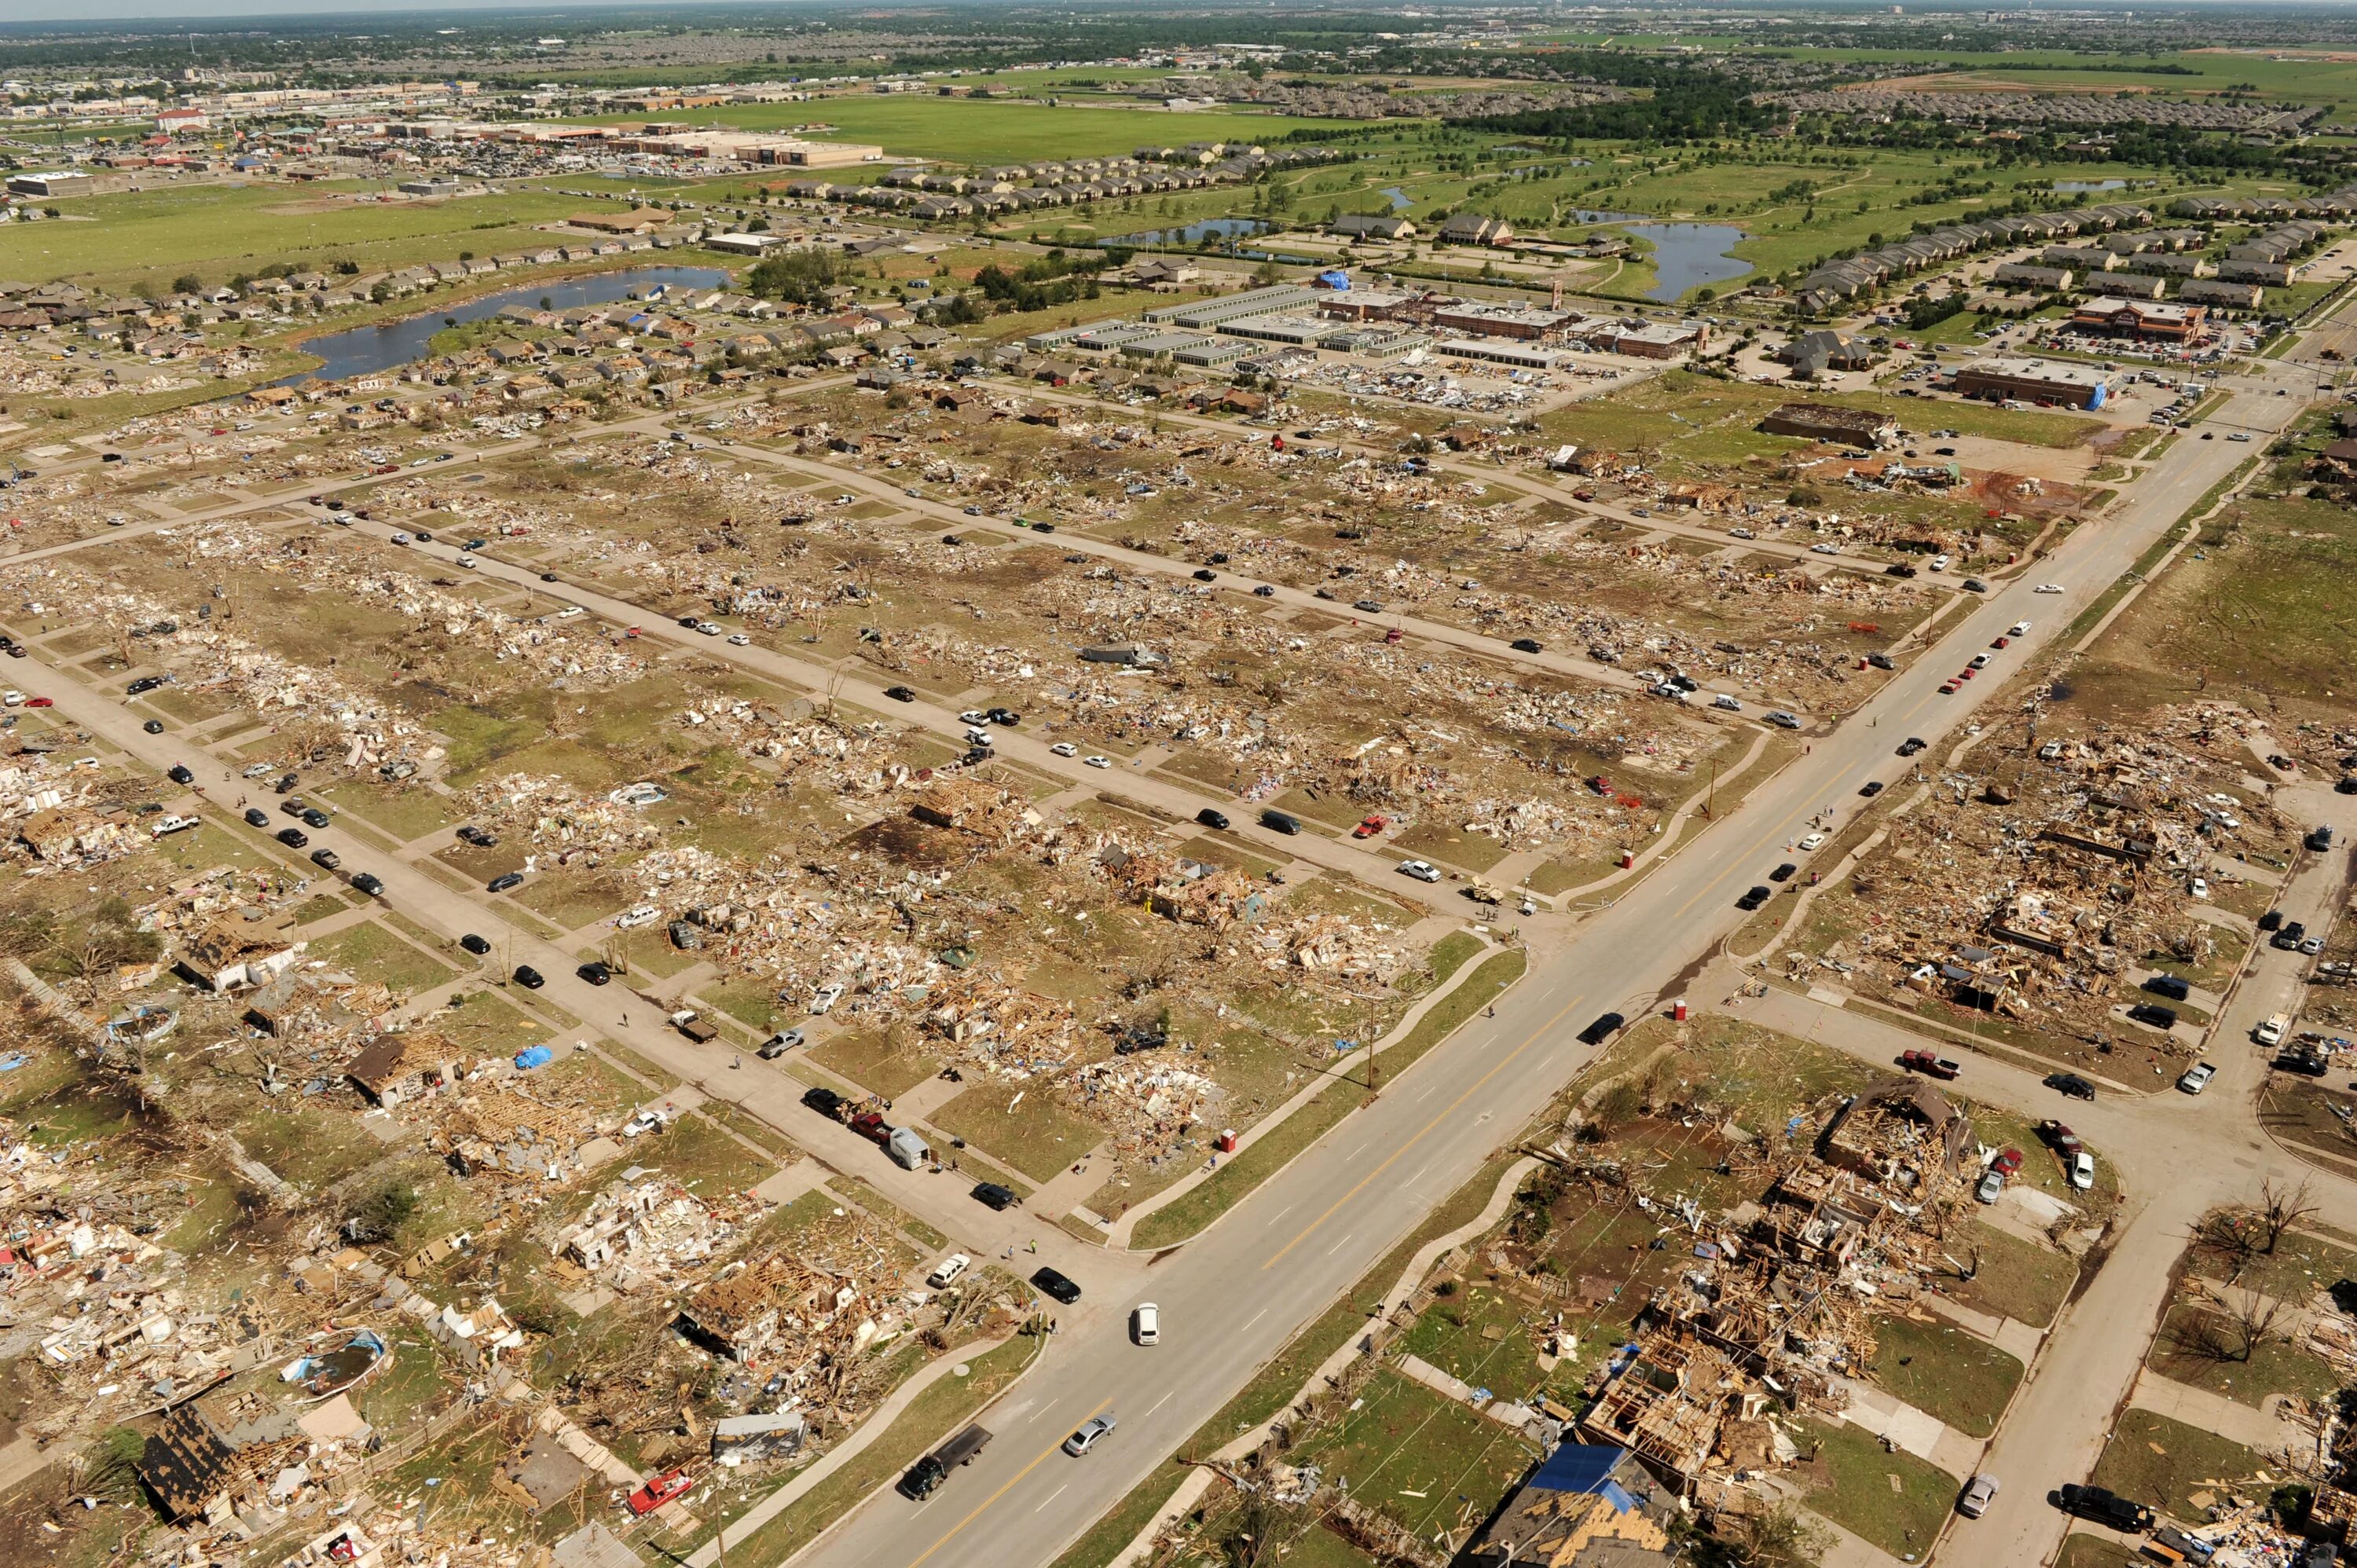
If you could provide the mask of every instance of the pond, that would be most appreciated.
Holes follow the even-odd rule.
[[[1730,225],[1683,222],[1629,224],[1626,232],[1652,242],[1658,283],[1646,297],[1663,303],[1676,301],[1692,288],[1743,277],[1752,270],[1750,263],[1729,253],[1733,245],[1743,238],[1743,231]]]
[[[1399,188],[1395,186],[1383,188],[1379,193],[1388,199],[1394,211],[1402,210],[1414,204],[1414,199]]]
[[[1153,230],[1103,239],[1096,242],[1103,246],[1144,247],[1194,246],[1208,239],[1232,240],[1265,231],[1271,227],[1265,220],[1250,218],[1222,218],[1199,220],[1180,227]]]
[[[2101,192],[2126,188],[2128,182],[2121,178],[2110,178],[2095,181],[2056,181],[2051,188],[2059,193]]]
[[[717,268],[654,266],[634,268],[514,288],[398,320],[355,328],[306,340],[301,348],[323,360],[321,366],[279,383],[293,384],[314,379],[336,380],[394,368],[427,356],[433,336],[445,328],[446,321],[470,322],[486,318],[511,306],[540,306],[544,300],[553,310],[616,303],[662,287],[709,289],[727,285],[730,274]]]
[[[1615,223],[1650,220],[1652,215],[1598,209],[1577,209],[1569,215],[1569,221],[1584,224]]]

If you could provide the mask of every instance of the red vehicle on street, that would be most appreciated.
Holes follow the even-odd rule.
[[[846,1123],[852,1131],[881,1146],[888,1141],[893,1131],[879,1113],[871,1111],[858,1112]]]
[[[1944,1080],[1955,1079],[1962,1069],[1957,1062],[1927,1050],[1910,1049],[1901,1053],[1897,1061],[1903,1069],[1922,1073],[1926,1076]]]
[[[1369,814],[1351,831],[1354,839],[1366,839],[1380,833],[1389,825],[1388,818],[1381,814]]]
[[[628,1497],[627,1505],[633,1515],[642,1517],[683,1496],[692,1489],[694,1482],[684,1469],[676,1469],[653,1476]]]

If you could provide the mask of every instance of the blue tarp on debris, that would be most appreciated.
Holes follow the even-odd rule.
[[[534,1046],[518,1053],[514,1058],[515,1066],[521,1070],[532,1070],[548,1064],[553,1058],[553,1052],[545,1046]]]

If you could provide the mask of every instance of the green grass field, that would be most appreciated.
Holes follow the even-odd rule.
[[[361,188],[349,182],[308,187],[188,185],[75,200],[68,221],[0,228],[0,275],[36,283],[70,277],[115,290],[167,292],[178,275],[193,273],[213,285],[280,261],[302,270],[320,270],[343,258],[371,271],[430,261],[455,261],[462,249],[483,254],[520,248],[536,240],[531,225],[568,215],[586,205],[577,198],[519,188],[485,198],[383,205],[351,201],[338,193]]]

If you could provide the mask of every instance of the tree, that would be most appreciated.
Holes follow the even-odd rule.
[[[2285,1234],[2318,1211],[2311,1184],[2303,1178],[2297,1187],[2285,1189],[2271,1176],[2263,1183],[2260,1204],[2254,1216],[2263,1235],[2258,1250],[2265,1255],[2273,1256]]]
[[[193,274],[182,274],[174,280],[172,289],[175,294],[190,295],[202,292],[204,285],[200,277]]]

